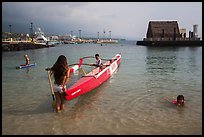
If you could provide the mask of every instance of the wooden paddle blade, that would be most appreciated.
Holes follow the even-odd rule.
[[[53,101],[52,104],[52,108],[56,108],[56,101]]]
[[[50,70],[47,71],[48,77],[48,78],[50,86],[52,97],[53,98],[52,107],[55,108],[56,106],[56,102],[54,92],[52,83],[50,74]]]

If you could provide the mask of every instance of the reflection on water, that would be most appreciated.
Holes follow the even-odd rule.
[[[174,73],[174,72],[176,68],[175,63],[176,57],[174,56],[163,57],[157,56],[156,57],[152,56],[147,56],[146,59],[146,64],[148,65],[146,69],[147,69],[147,71],[153,74],[159,74],[164,75],[166,72],[166,74],[170,73]]]

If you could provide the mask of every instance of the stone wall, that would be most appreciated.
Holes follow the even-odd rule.
[[[13,44],[7,43],[2,43],[2,52],[10,51],[14,51],[27,50],[34,49],[45,48],[52,47],[44,44],[27,43],[17,43]],[[53,44],[52,46],[54,46]]]

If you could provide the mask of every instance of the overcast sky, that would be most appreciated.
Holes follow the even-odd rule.
[[[31,21],[34,27],[40,27],[47,35],[54,34],[59,35],[70,34],[72,30],[74,35],[79,35],[79,30],[81,30],[81,36],[83,37],[88,36],[97,37],[98,31],[101,38],[103,36],[103,32],[105,29],[105,37],[110,37],[110,30],[111,32],[111,38],[124,38],[128,40],[137,40],[143,39],[146,35],[147,30],[149,21],[161,21],[165,20],[172,21],[178,21],[179,28],[186,28],[188,37],[188,31],[193,31],[193,25],[196,24],[198,25],[198,33],[199,37],[202,37],[202,2],[2,2],[2,27],[3,31],[10,31],[9,25],[12,25],[11,30],[15,33],[30,33]]]

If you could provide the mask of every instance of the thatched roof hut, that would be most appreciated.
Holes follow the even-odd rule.
[[[177,21],[150,21],[149,23],[147,32],[146,37],[148,39],[161,39],[165,40],[166,39],[171,40],[175,40],[177,38],[181,38],[181,36],[179,32],[179,29]]]

